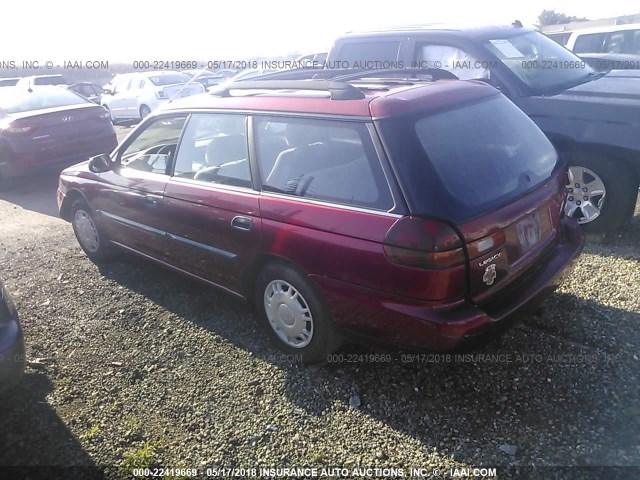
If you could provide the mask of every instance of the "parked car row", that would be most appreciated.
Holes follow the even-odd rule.
[[[506,328],[514,317],[541,302],[569,271],[583,248],[583,230],[604,231],[620,227],[631,217],[639,189],[640,161],[637,124],[640,77],[632,72],[596,72],[544,35],[516,24],[510,26],[463,29],[436,27],[350,34],[336,40],[326,62],[420,65],[417,69],[306,69],[276,72],[256,69],[239,73],[231,81],[207,72],[145,72],[117,75],[104,89],[100,107],[61,87],[31,85],[0,88],[0,174],[12,174],[12,168],[71,160],[75,154],[93,158],[62,171],[57,196],[61,217],[70,222],[81,247],[92,260],[101,261],[122,250],[135,253],[253,303],[269,336],[284,351],[301,355],[308,362],[320,361],[338,346],[345,334],[354,334],[408,347],[441,350],[461,349]],[[111,120],[142,121],[117,149]],[[581,64],[575,68],[544,68],[543,63]]]

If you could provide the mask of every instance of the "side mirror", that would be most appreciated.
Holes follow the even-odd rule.
[[[111,95],[113,95],[113,91],[109,88],[102,88],[102,94]]]
[[[104,173],[113,170],[113,163],[109,155],[110,154],[100,154],[96,156],[90,158],[89,163],[89,170],[94,173]]]

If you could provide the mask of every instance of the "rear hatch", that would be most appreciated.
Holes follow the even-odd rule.
[[[456,231],[465,254],[467,269],[467,297],[477,303],[484,303],[513,281],[547,251],[555,240],[567,180],[566,171],[551,143],[527,116],[502,95],[494,95],[428,114],[423,112],[403,117],[379,120],[379,128],[391,156],[412,215],[437,220],[452,227]]]

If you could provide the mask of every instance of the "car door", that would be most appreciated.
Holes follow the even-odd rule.
[[[166,213],[171,220],[167,228],[171,239],[171,262],[178,267],[233,292],[241,292],[241,272],[259,250],[261,230],[258,193],[253,187],[248,151],[247,134],[247,116],[238,114],[226,113],[194,113],[190,117],[185,129],[165,191]]]
[[[164,191],[168,180],[167,170],[176,149],[187,118],[187,114],[174,114],[155,118],[141,126],[136,133],[117,149],[115,161],[116,166],[112,171],[101,174],[97,187],[97,192],[93,207],[98,220],[109,237],[120,245],[163,261],[167,261],[168,246],[167,227],[171,222],[163,208]]]
[[[145,84],[146,82],[144,78],[134,78],[129,86],[127,108],[127,118],[140,118],[141,97],[144,93]]]
[[[129,118],[127,112],[129,105],[129,86],[131,82],[131,78],[122,78],[114,83],[110,98],[105,102],[111,112],[112,119],[122,119]]]

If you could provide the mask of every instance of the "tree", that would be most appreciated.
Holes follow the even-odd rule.
[[[543,10],[541,14],[538,17],[538,19],[540,26],[550,25],[561,24],[572,22],[588,21],[589,20],[585,17],[568,16],[563,13],[558,13],[553,10]]]

